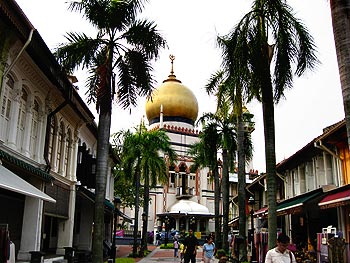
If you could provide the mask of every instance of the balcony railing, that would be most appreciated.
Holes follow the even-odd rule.
[[[194,194],[194,187],[177,187],[176,190],[176,198],[187,198],[185,197],[189,198],[193,196]]]

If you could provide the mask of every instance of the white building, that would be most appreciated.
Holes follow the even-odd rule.
[[[149,124],[149,129],[161,129],[165,130],[171,141],[172,145],[178,156],[177,162],[169,167],[169,179],[167,185],[160,185],[150,191],[150,204],[148,222],[148,230],[168,230],[175,229],[181,231],[186,231],[191,228],[198,232],[207,233],[214,231],[214,189],[213,182],[208,180],[208,169],[197,170],[193,168],[193,159],[188,155],[189,146],[198,141],[199,132],[194,126],[198,113],[198,104],[195,96],[190,89],[185,86],[175,76],[172,68],[169,76],[154,92],[151,100],[147,101],[146,106],[146,113]],[[126,214],[133,214],[133,210],[127,210]]]
[[[0,234],[6,234],[15,246],[15,258],[19,260],[30,260],[30,251],[41,251],[47,254],[64,254],[64,247],[74,247],[90,251],[93,221],[94,184],[93,177],[93,160],[96,155],[97,126],[93,115],[79,95],[73,84],[75,77],[67,77],[38,33],[14,0],[0,1],[0,27],[7,30],[1,32],[0,45],[0,189]],[[113,176],[109,174],[107,180],[106,203],[106,239],[110,240],[112,231],[114,184]],[[83,158],[88,155],[90,159]],[[110,166],[114,164],[111,159]]]

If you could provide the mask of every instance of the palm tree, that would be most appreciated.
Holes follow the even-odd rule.
[[[232,106],[232,108],[236,117],[235,129],[237,133],[237,146],[238,168],[238,188],[239,226],[239,234],[245,241],[246,235],[246,195],[245,191],[246,183],[246,170],[245,172],[246,163],[252,159],[252,145],[250,135],[250,133],[245,133],[243,120],[242,101],[242,88],[234,86],[231,78],[232,72],[231,61],[232,61],[228,47],[223,39],[218,38],[218,43],[222,50],[222,69],[213,74],[206,86],[207,93],[215,93],[218,101],[218,108],[220,108],[221,103],[229,102]],[[241,260],[246,261],[247,252],[245,242],[241,242],[240,251]]]
[[[199,142],[192,145],[189,152],[190,156],[193,156],[194,158],[195,167],[209,167],[211,175],[214,181],[214,203],[215,225],[215,233],[220,233],[221,231],[220,200],[221,196],[220,181],[218,169],[218,159],[217,155],[220,143],[220,137],[217,131],[217,127],[215,123],[210,123],[208,124],[202,123],[203,128],[199,136]],[[215,238],[215,243],[218,248],[220,248],[222,244],[221,235],[217,234]]]
[[[94,263],[102,262],[103,256],[104,211],[103,204],[105,198],[108,156],[112,108],[112,101],[116,93],[118,103],[125,109],[135,105],[138,94],[142,96],[151,94],[153,88],[151,60],[158,57],[160,48],[166,47],[166,42],[157,31],[155,23],[147,20],[137,20],[136,16],[143,8],[146,0],[131,0],[127,1],[105,0],[83,0],[70,2],[69,10],[82,13],[87,20],[98,30],[95,38],[88,37],[85,33],[69,32],[66,37],[68,43],[60,45],[56,50],[55,54],[65,70],[69,72],[80,67],[89,69],[90,75],[87,82],[89,97],[88,102],[96,102],[96,107],[99,113],[97,147],[96,180],[96,195],[94,217],[93,258]],[[116,74],[119,79],[116,81]]]
[[[132,175],[133,180],[132,180],[135,187],[134,205],[135,211],[134,219],[133,244],[133,252],[132,250],[133,257],[137,257],[137,249],[138,245],[137,238],[139,217],[140,197],[141,164],[142,146],[142,136],[141,132],[142,127],[140,126],[136,133],[133,133],[128,130],[124,133],[124,137],[123,148],[121,157],[122,161],[123,172],[126,177]]]
[[[269,210],[268,217],[268,225],[269,233],[268,244],[269,248],[274,247],[277,233],[276,198],[276,169],[274,111],[274,103],[278,103],[284,95],[284,91],[292,87],[293,75],[300,76],[308,69],[314,68],[318,61],[315,55],[315,46],[312,37],[299,19],[294,17],[291,7],[284,0],[255,0],[250,11],[246,14],[228,35],[221,38],[227,41],[232,59],[232,78],[235,86],[241,86],[243,90],[249,90],[262,104],[264,128],[268,203]]]
[[[211,113],[205,113],[198,121],[203,123],[208,123],[208,125],[215,125],[219,136],[220,146],[222,150],[222,168],[221,189],[222,193],[223,213],[223,218],[222,222],[224,227],[222,233],[222,248],[228,251],[228,229],[226,226],[228,225],[229,205],[229,171],[233,166],[234,161],[233,160],[234,154],[232,154],[236,152],[236,135],[235,131],[234,126],[233,116],[231,112],[231,109],[228,103],[221,103],[220,108],[219,105],[215,114]]]
[[[149,208],[149,193],[150,187],[155,187],[159,183],[166,183],[168,180],[167,172],[168,164],[175,162],[176,154],[171,145],[170,139],[164,130],[154,130],[152,131],[145,131],[143,132],[141,164],[141,178],[144,182],[144,205],[143,209],[146,218],[148,218]],[[142,252],[147,250],[147,240],[148,224],[147,220],[143,221],[142,236],[142,244],[141,246]],[[159,155],[159,151],[163,153],[164,157]]]
[[[350,58],[349,54],[350,46],[350,42],[348,37],[350,33],[350,31],[348,15],[350,11],[350,1],[330,0],[330,4],[332,19],[333,31],[336,50],[341,87],[342,91],[343,101],[345,116],[347,131],[348,142],[350,146],[350,85]]]
[[[168,162],[172,163],[176,157],[175,151],[171,147],[171,142],[165,131],[159,130],[148,131],[142,122],[134,134],[129,131],[125,132],[122,154],[122,162],[124,175],[134,175],[134,185],[136,186],[135,207],[134,237],[133,254],[135,257],[137,254],[137,246],[138,218],[140,202],[139,194],[140,192],[140,182],[142,179],[144,183],[143,196],[143,211],[145,214],[145,218],[148,218],[149,204],[149,191],[150,187],[154,187],[158,183],[164,183],[168,181],[167,170]],[[143,224],[142,234],[141,253],[147,249],[147,219]],[[166,159],[159,155],[162,151],[166,157]]]

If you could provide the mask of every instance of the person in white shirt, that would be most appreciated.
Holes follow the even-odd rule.
[[[277,245],[276,247],[269,250],[266,255],[265,262],[266,263],[296,263],[296,260],[294,254],[289,250],[287,248],[290,242],[290,238],[286,235],[284,233],[280,233],[277,239]]]

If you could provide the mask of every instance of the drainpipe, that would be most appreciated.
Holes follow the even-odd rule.
[[[65,106],[68,104],[68,99],[66,99],[63,103],[59,105],[56,109],[48,114],[47,119],[46,130],[45,137],[44,154],[44,158],[46,163],[45,172],[49,173],[51,169],[49,157],[48,159],[48,151],[49,147],[50,135],[51,121],[53,116],[61,110]]]
[[[276,174],[284,183],[284,194],[286,199],[287,190],[288,186],[288,184],[287,186],[288,182],[287,179],[281,174],[279,174],[276,170]]]
[[[33,27],[30,32],[29,36],[26,42],[22,48],[8,68],[8,69],[5,70],[3,77],[7,77],[6,76],[10,71],[13,67],[19,58],[26,48],[30,43],[32,38],[33,33],[35,29]]]
[[[318,148],[324,151],[325,151],[330,154],[336,159],[340,161],[341,164],[343,160],[339,155],[338,155],[329,149],[324,145],[322,144],[322,140],[318,140],[314,142],[314,147]],[[345,184],[344,183],[342,179],[341,172],[338,164],[337,178],[339,185],[337,186],[341,186]]]

